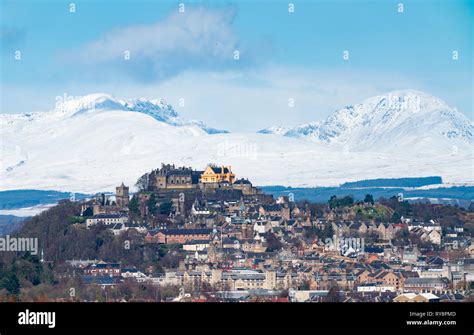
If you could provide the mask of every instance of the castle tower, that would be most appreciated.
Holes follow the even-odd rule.
[[[124,208],[128,206],[129,202],[129,187],[125,186],[123,182],[122,183],[120,186],[116,187],[116,205],[121,208]]]

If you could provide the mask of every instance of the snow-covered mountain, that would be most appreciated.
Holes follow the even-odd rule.
[[[412,90],[405,90],[391,92],[386,94],[370,98],[355,106],[347,106],[337,111],[324,120],[294,127],[283,127],[277,126],[264,129],[258,132],[265,134],[275,134],[289,137],[300,138],[319,143],[337,144],[347,146],[354,150],[385,150],[390,149],[394,146],[407,145],[416,145],[426,142],[450,146],[455,145],[472,144],[474,133],[473,123],[463,114],[449,107],[443,100],[424,93]]]
[[[131,185],[144,173],[167,162],[202,169],[209,163],[231,165],[237,176],[249,178],[258,185],[321,186],[336,185],[344,182],[366,179],[398,177],[442,176],[444,181],[452,183],[473,183],[473,125],[461,114],[450,108],[442,101],[420,92],[400,91],[369,99],[357,106],[344,108],[322,122],[294,128],[271,128],[262,133],[226,133],[209,128],[198,121],[183,120],[170,106],[160,100],[128,100],[115,98],[106,94],[95,94],[59,103],[52,111],[27,114],[0,114],[1,142],[0,190],[31,189],[68,191],[88,193],[113,190],[121,182]]]
[[[2,115],[2,123],[9,125],[13,125],[17,123],[21,123],[26,120],[29,122],[41,122],[41,120],[58,121],[70,117],[74,118],[84,114],[94,114],[107,112],[111,111],[136,112],[148,115],[160,122],[175,126],[195,126],[210,134],[227,133],[227,130],[219,130],[206,126],[202,121],[192,120],[187,120],[180,117],[170,104],[161,99],[148,100],[143,98],[139,99],[127,99],[115,98],[109,94],[101,93],[96,93],[76,98],[63,99],[59,97],[56,106],[53,110],[46,113],[40,112],[21,114],[6,114]]]

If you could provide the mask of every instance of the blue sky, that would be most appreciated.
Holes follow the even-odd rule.
[[[54,107],[56,95],[74,96],[97,92],[105,92],[124,97],[165,98],[183,116],[202,120],[212,126],[232,130],[254,131],[274,124],[293,125],[322,119],[336,109],[388,91],[408,88],[421,90],[436,95],[472,119],[473,63],[472,47],[474,6],[472,1],[293,1],[295,10],[288,13],[288,1],[184,1],[185,13],[178,13],[180,1],[51,1],[15,1],[1,0],[1,76],[2,113],[13,113],[48,110]],[[454,62],[451,54],[456,49],[460,58]],[[70,2],[76,5],[75,13],[68,12]],[[21,50],[21,61],[14,59],[16,50]],[[349,60],[342,60],[344,50],[349,51]],[[289,109],[288,98],[294,99],[296,105]],[[240,59],[234,60],[234,50],[240,50]],[[125,61],[122,54],[130,50],[130,59]],[[404,5],[403,14],[397,11],[400,2]],[[185,106],[178,107],[179,98],[184,98]]]

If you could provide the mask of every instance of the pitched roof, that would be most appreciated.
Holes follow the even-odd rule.
[[[214,173],[218,174],[222,173],[222,167],[219,167],[211,166],[211,170],[212,169]],[[223,167],[223,173],[228,173],[230,172],[228,168],[227,167]]]
[[[92,217],[95,219],[106,219],[119,218],[126,217],[125,215],[121,214],[97,214]]]
[[[235,180],[234,184],[251,184],[251,182],[247,179],[240,179],[236,181]]]
[[[166,235],[193,235],[210,234],[212,231],[212,229],[202,228],[204,229],[170,229],[158,231]]]

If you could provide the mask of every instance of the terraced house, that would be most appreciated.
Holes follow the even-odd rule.
[[[197,240],[209,240],[211,236],[212,229],[203,228],[205,229],[167,229],[155,231],[149,231],[145,237],[145,242],[148,243],[173,244],[182,244],[190,241]]]

